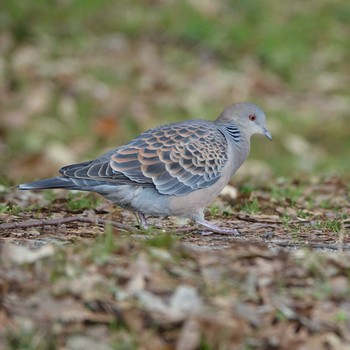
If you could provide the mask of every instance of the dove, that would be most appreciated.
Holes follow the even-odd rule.
[[[59,171],[60,176],[17,185],[22,190],[64,189],[96,192],[120,207],[135,212],[141,227],[147,230],[148,226],[145,215],[158,216],[178,216],[187,218],[215,233],[223,234],[238,233],[234,228],[221,228],[205,219],[204,210],[218,195],[247,158],[250,150],[250,139],[253,134],[262,134],[272,141],[272,137],[266,126],[265,113],[255,104],[242,102],[227,106],[215,121],[196,119],[163,125],[144,132],[126,144],[111,150],[96,159],[62,167]]]

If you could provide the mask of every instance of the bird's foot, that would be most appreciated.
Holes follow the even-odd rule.
[[[205,220],[200,220],[202,221],[197,221],[197,223],[209,229],[211,231],[207,231],[201,232],[201,235],[209,235],[214,233],[218,234],[231,235],[239,235],[239,231],[236,229],[231,229],[221,228]]]
[[[145,217],[143,213],[139,211],[136,211],[136,216],[141,229],[146,230],[148,230],[149,226]]]

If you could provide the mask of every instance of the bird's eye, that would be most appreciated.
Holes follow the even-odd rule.
[[[255,114],[251,114],[250,116],[249,114],[249,120],[254,121],[256,120],[256,115]]]

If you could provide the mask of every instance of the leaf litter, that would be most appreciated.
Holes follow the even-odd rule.
[[[97,349],[216,349],[220,348],[283,349],[347,349],[350,345],[350,294],[348,249],[349,245],[349,192],[345,180],[333,177],[308,181],[294,181],[278,180],[272,185],[258,185],[253,189],[245,188],[246,183],[238,184],[238,190],[228,189],[207,212],[211,220],[224,225],[237,227],[240,236],[200,235],[200,227],[181,228],[176,220],[151,218],[154,227],[146,232],[138,231],[132,214],[118,209],[92,195],[75,193],[71,196],[59,191],[48,195],[15,191],[4,191],[1,196],[2,207],[1,222],[7,223],[64,218],[70,215],[93,216],[119,222],[131,228],[130,232],[109,226],[71,221],[62,225],[49,225],[1,230],[0,311],[0,347],[9,349],[23,347],[41,349],[81,349],[93,346]]]

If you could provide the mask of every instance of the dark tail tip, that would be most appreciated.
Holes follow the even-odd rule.
[[[52,178],[40,180],[28,183],[21,184],[17,186],[20,190],[33,190],[38,189],[36,190],[49,189],[56,189],[60,188],[67,189],[72,189],[76,186],[71,182],[70,178],[64,177],[54,177],[56,178]]]

